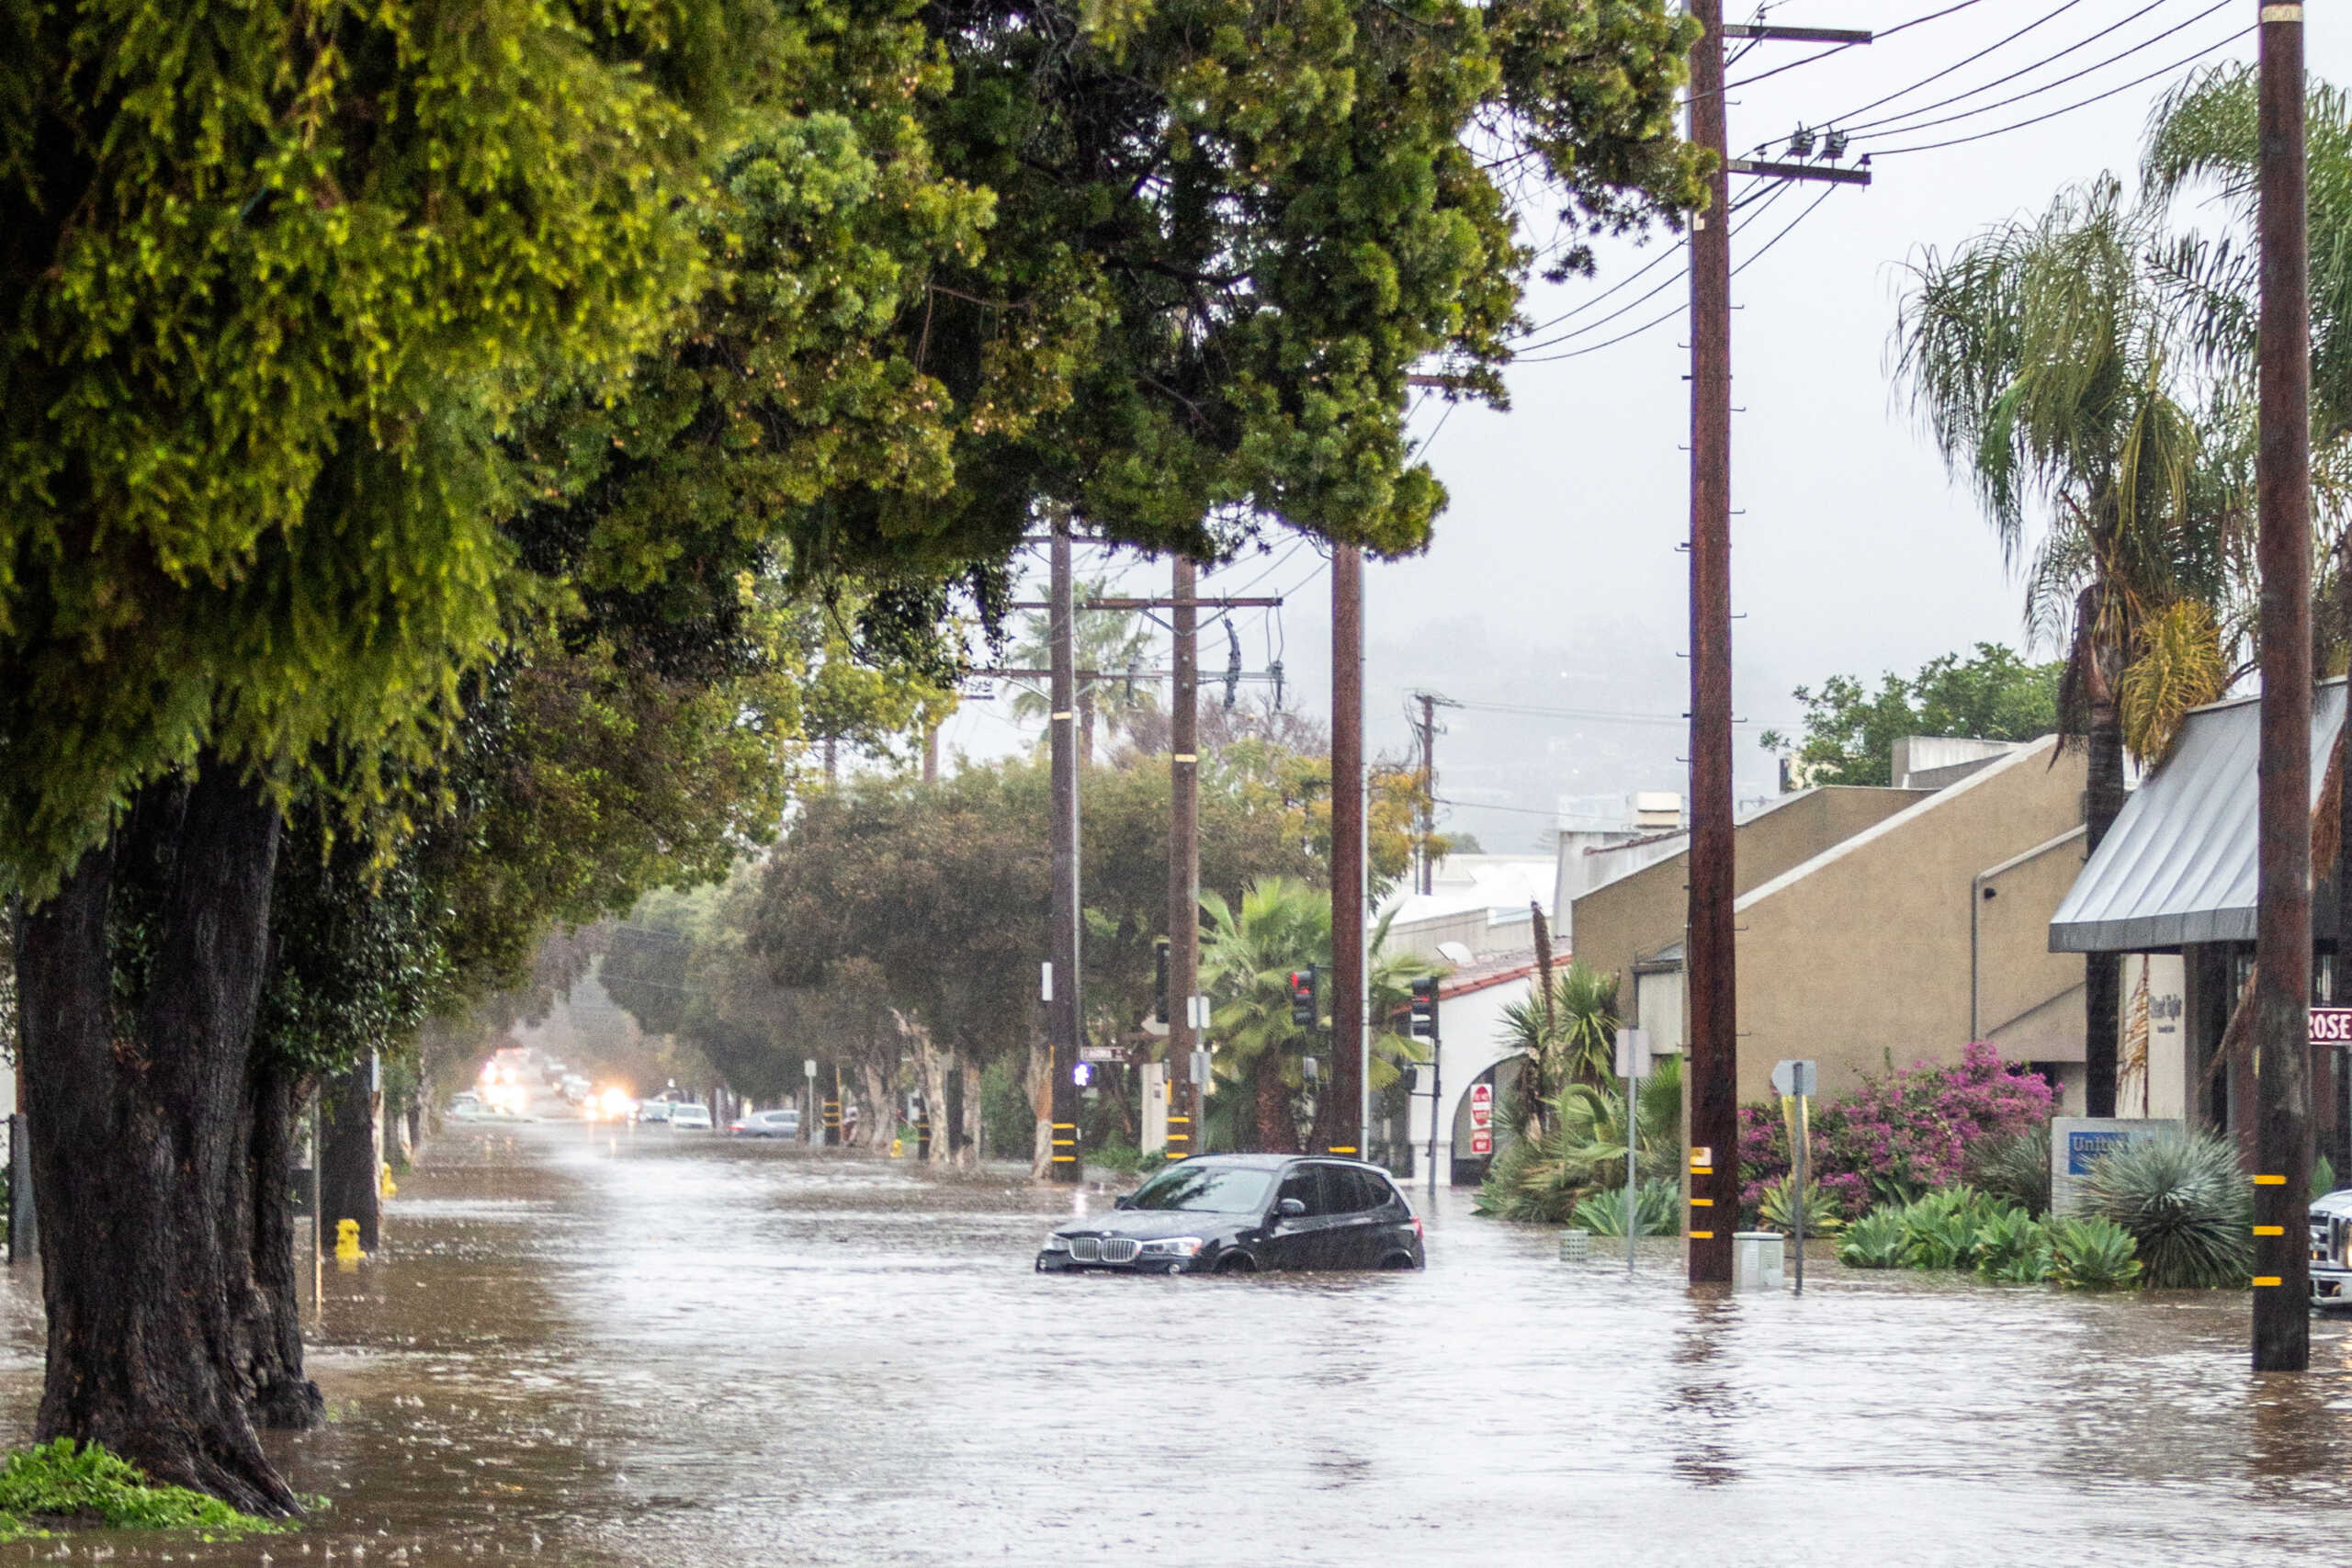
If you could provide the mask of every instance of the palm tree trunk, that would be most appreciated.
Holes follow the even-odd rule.
[[[2084,1113],[2095,1117],[2112,1117],[2116,1112],[2120,997],[2120,965],[2118,954],[2094,953],[2086,956],[2086,1084]],[[2120,712],[2112,697],[2113,685],[2102,670],[2094,688],[2087,728],[2086,852],[2094,854],[2123,807],[2125,796],[2122,729]]]
[[[1252,1081],[1259,1147],[1261,1152],[1297,1153],[1297,1132],[1288,1088],[1283,1081],[1277,1054],[1270,1049],[1262,1053],[1252,1066]]]

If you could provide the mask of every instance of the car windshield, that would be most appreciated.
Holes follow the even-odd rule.
[[[1272,1185],[1273,1172],[1261,1169],[1206,1167],[1186,1164],[1166,1169],[1141,1187],[1130,1199],[1128,1207],[1138,1210],[1222,1213],[1256,1213],[1263,1210]]]

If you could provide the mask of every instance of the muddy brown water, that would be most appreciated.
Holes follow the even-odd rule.
[[[442,1137],[391,1205],[386,1252],[349,1273],[331,1271],[312,1363],[334,1417],[325,1431],[273,1441],[297,1489],[333,1500],[299,1535],[225,1545],[113,1533],[0,1548],[0,1561],[425,1565],[514,1559],[582,1564],[1539,1564],[2343,1563],[2352,1547],[2352,1337],[2323,1320],[2309,1377],[2257,1379],[2245,1370],[2243,1295],[2088,1296],[1839,1269],[1817,1256],[1806,1295],[1693,1300],[1658,1243],[1629,1280],[1621,1263],[1560,1264],[1551,1234],[1474,1219],[1464,1195],[1414,1193],[1429,1222],[1426,1273],[1238,1280],[1038,1277],[1034,1245],[1074,1199],[1002,1176],[933,1182],[907,1166],[647,1128],[633,1134],[550,1122]],[[39,1292],[28,1271],[0,1279],[0,1441],[22,1441],[40,1384]]]

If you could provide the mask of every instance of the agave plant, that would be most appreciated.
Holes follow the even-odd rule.
[[[1846,1226],[1838,1250],[1840,1261],[1849,1267],[1866,1269],[1894,1269],[1905,1266],[1908,1249],[1908,1239],[1903,1213],[1898,1210],[1882,1209],[1871,1213]]]
[[[1639,1235],[1671,1235],[1679,1234],[1680,1190],[1676,1179],[1657,1179],[1641,1181],[1634,1190],[1634,1206],[1637,1218]],[[1594,1193],[1577,1202],[1570,1218],[1574,1226],[1601,1236],[1624,1236],[1627,1205],[1624,1189]]]
[[[2252,1270],[2252,1191],[2230,1141],[2211,1134],[2164,1135],[2124,1144],[2098,1160],[2082,1183],[2082,1213],[2114,1223],[2132,1238],[2147,1285],[2156,1288],[2244,1287]]]
[[[2045,1226],[2052,1252],[2052,1279],[2070,1289],[2101,1290],[2131,1287],[2139,1278],[2143,1267],[2134,1254],[2132,1237],[2118,1224],[2101,1218],[2076,1219],[2054,1218]]]
[[[1830,1236],[1841,1231],[1847,1225],[1836,1200],[1826,1194],[1817,1181],[1807,1181],[1803,1204],[1805,1234],[1809,1236]],[[1765,1187],[1758,1203],[1762,1226],[1793,1235],[1797,1206],[1792,1194],[1793,1176],[1784,1176]]]
[[[1984,1279],[2003,1282],[2039,1282],[2050,1279],[2053,1261],[2050,1240],[2043,1225],[2021,1208],[2002,1205],[1988,1213],[1976,1236],[1976,1271]]]

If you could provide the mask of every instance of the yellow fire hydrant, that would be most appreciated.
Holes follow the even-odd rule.
[[[389,1200],[397,1196],[398,1189],[393,1178],[392,1168],[387,1161],[382,1164],[379,1179],[379,1194],[382,1199]]]
[[[335,1255],[339,1263],[355,1265],[364,1256],[359,1244],[359,1221],[347,1218],[338,1221],[335,1247]]]

